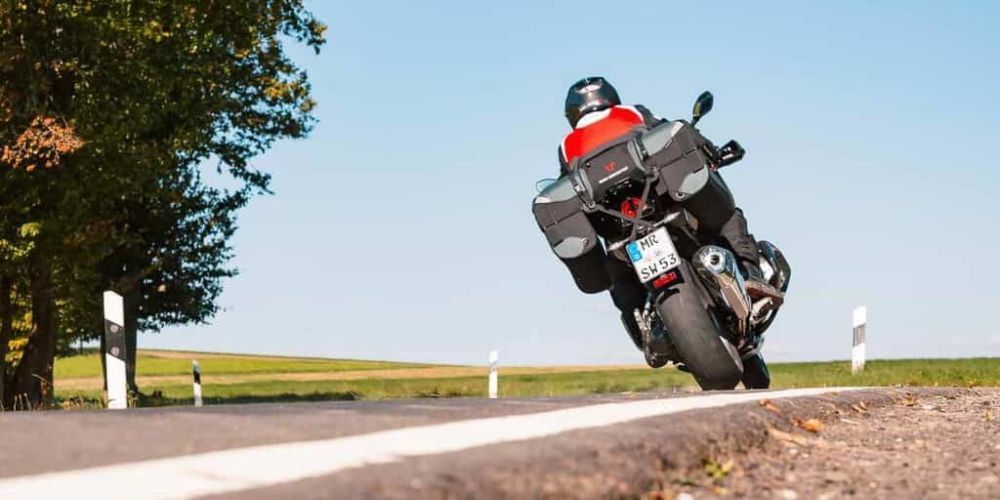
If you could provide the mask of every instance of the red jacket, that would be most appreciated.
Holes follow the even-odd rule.
[[[559,149],[559,156],[562,173],[566,173],[573,161],[593,151],[600,146],[609,142],[629,132],[637,126],[653,126],[661,120],[652,115],[649,110],[641,106],[629,106],[619,105],[600,111],[590,113],[582,117],[574,130],[565,137]]]

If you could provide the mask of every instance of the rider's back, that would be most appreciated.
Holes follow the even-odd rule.
[[[616,139],[631,131],[636,127],[646,124],[643,114],[633,106],[627,106],[617,105],[604,110],[588,114],[582,118],[574,129],[564,138],[561,148],[561,159],[564,166],[572,165],[573,161],[595,150],[600,146]]]

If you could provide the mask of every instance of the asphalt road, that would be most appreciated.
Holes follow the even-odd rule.
[[[463,399],[239,405],[196,408],[145,409],[111,412],[0,413],[0,464],[0,498],[40,497],[165,498],[215,495],[245,498],[464,497],[670,495],[683,489],[699,487],[699,481],[677,482],[677,474],[697,474],[712,457],[759,449],[780,433],[807,434],[793,423],[811,418],[833,421],[859,404],[876,412],[914,395],[908,391],[894,390],[826,391],[819,395],[797,392],[746,392],[702,394],[648,394],[536,399]],[[924,390],[920,397],[943,397],[948,391]]]

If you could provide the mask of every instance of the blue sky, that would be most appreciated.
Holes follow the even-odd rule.
[[[329,43],[318,57],[302,48],[293,51],[312,79],[319,121],[310,139],[280,143],[256,163],[274,174],[274,196],[257,198],[243,213],[235,245],[241,275],[229,282],[220,302],[225,308],[210,325],[173,328],[140,337],[141,346],[207,350],[468,363],[484,363],[489,349],[500,349],[503,363],[605,363],[642,362],[621,328],[608,295],[581,295],[546,245],[529,212],[535,180],[555,173],[556,146],[568,128],[561,111],[566,88],[579,77],[600,74],[614,82],[626,102],[645,104],[662,116],[687,118],[694,98],[705,88],[716,94],[716,107],[699,128],[719,143],[735,137],[749,150],[745,160],[723,172],[758,237],[778,243],[793,264],[789,301],[767,336],[765,355],[770,360],[820,360],[849,358],[852,307],[868,304],[870,357],[1000,356],[999,292],[1000,184],[995,146],[1000,128],[999,5],[985,2],[632,2],[616,4],[605,2],[438,2],[313,2],[310,7],[329,27]]]

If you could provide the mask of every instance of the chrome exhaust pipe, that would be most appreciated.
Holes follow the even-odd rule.
[[[704,281],[712,286],[713,290],[736,315],[745,326],[748,322],[752,309],[752,303],[746,291],[745,281],[737,265],[736,260],[731,252],[718,246],[708,245],[699,249],[694,255],[693,262],[695,270]]]

